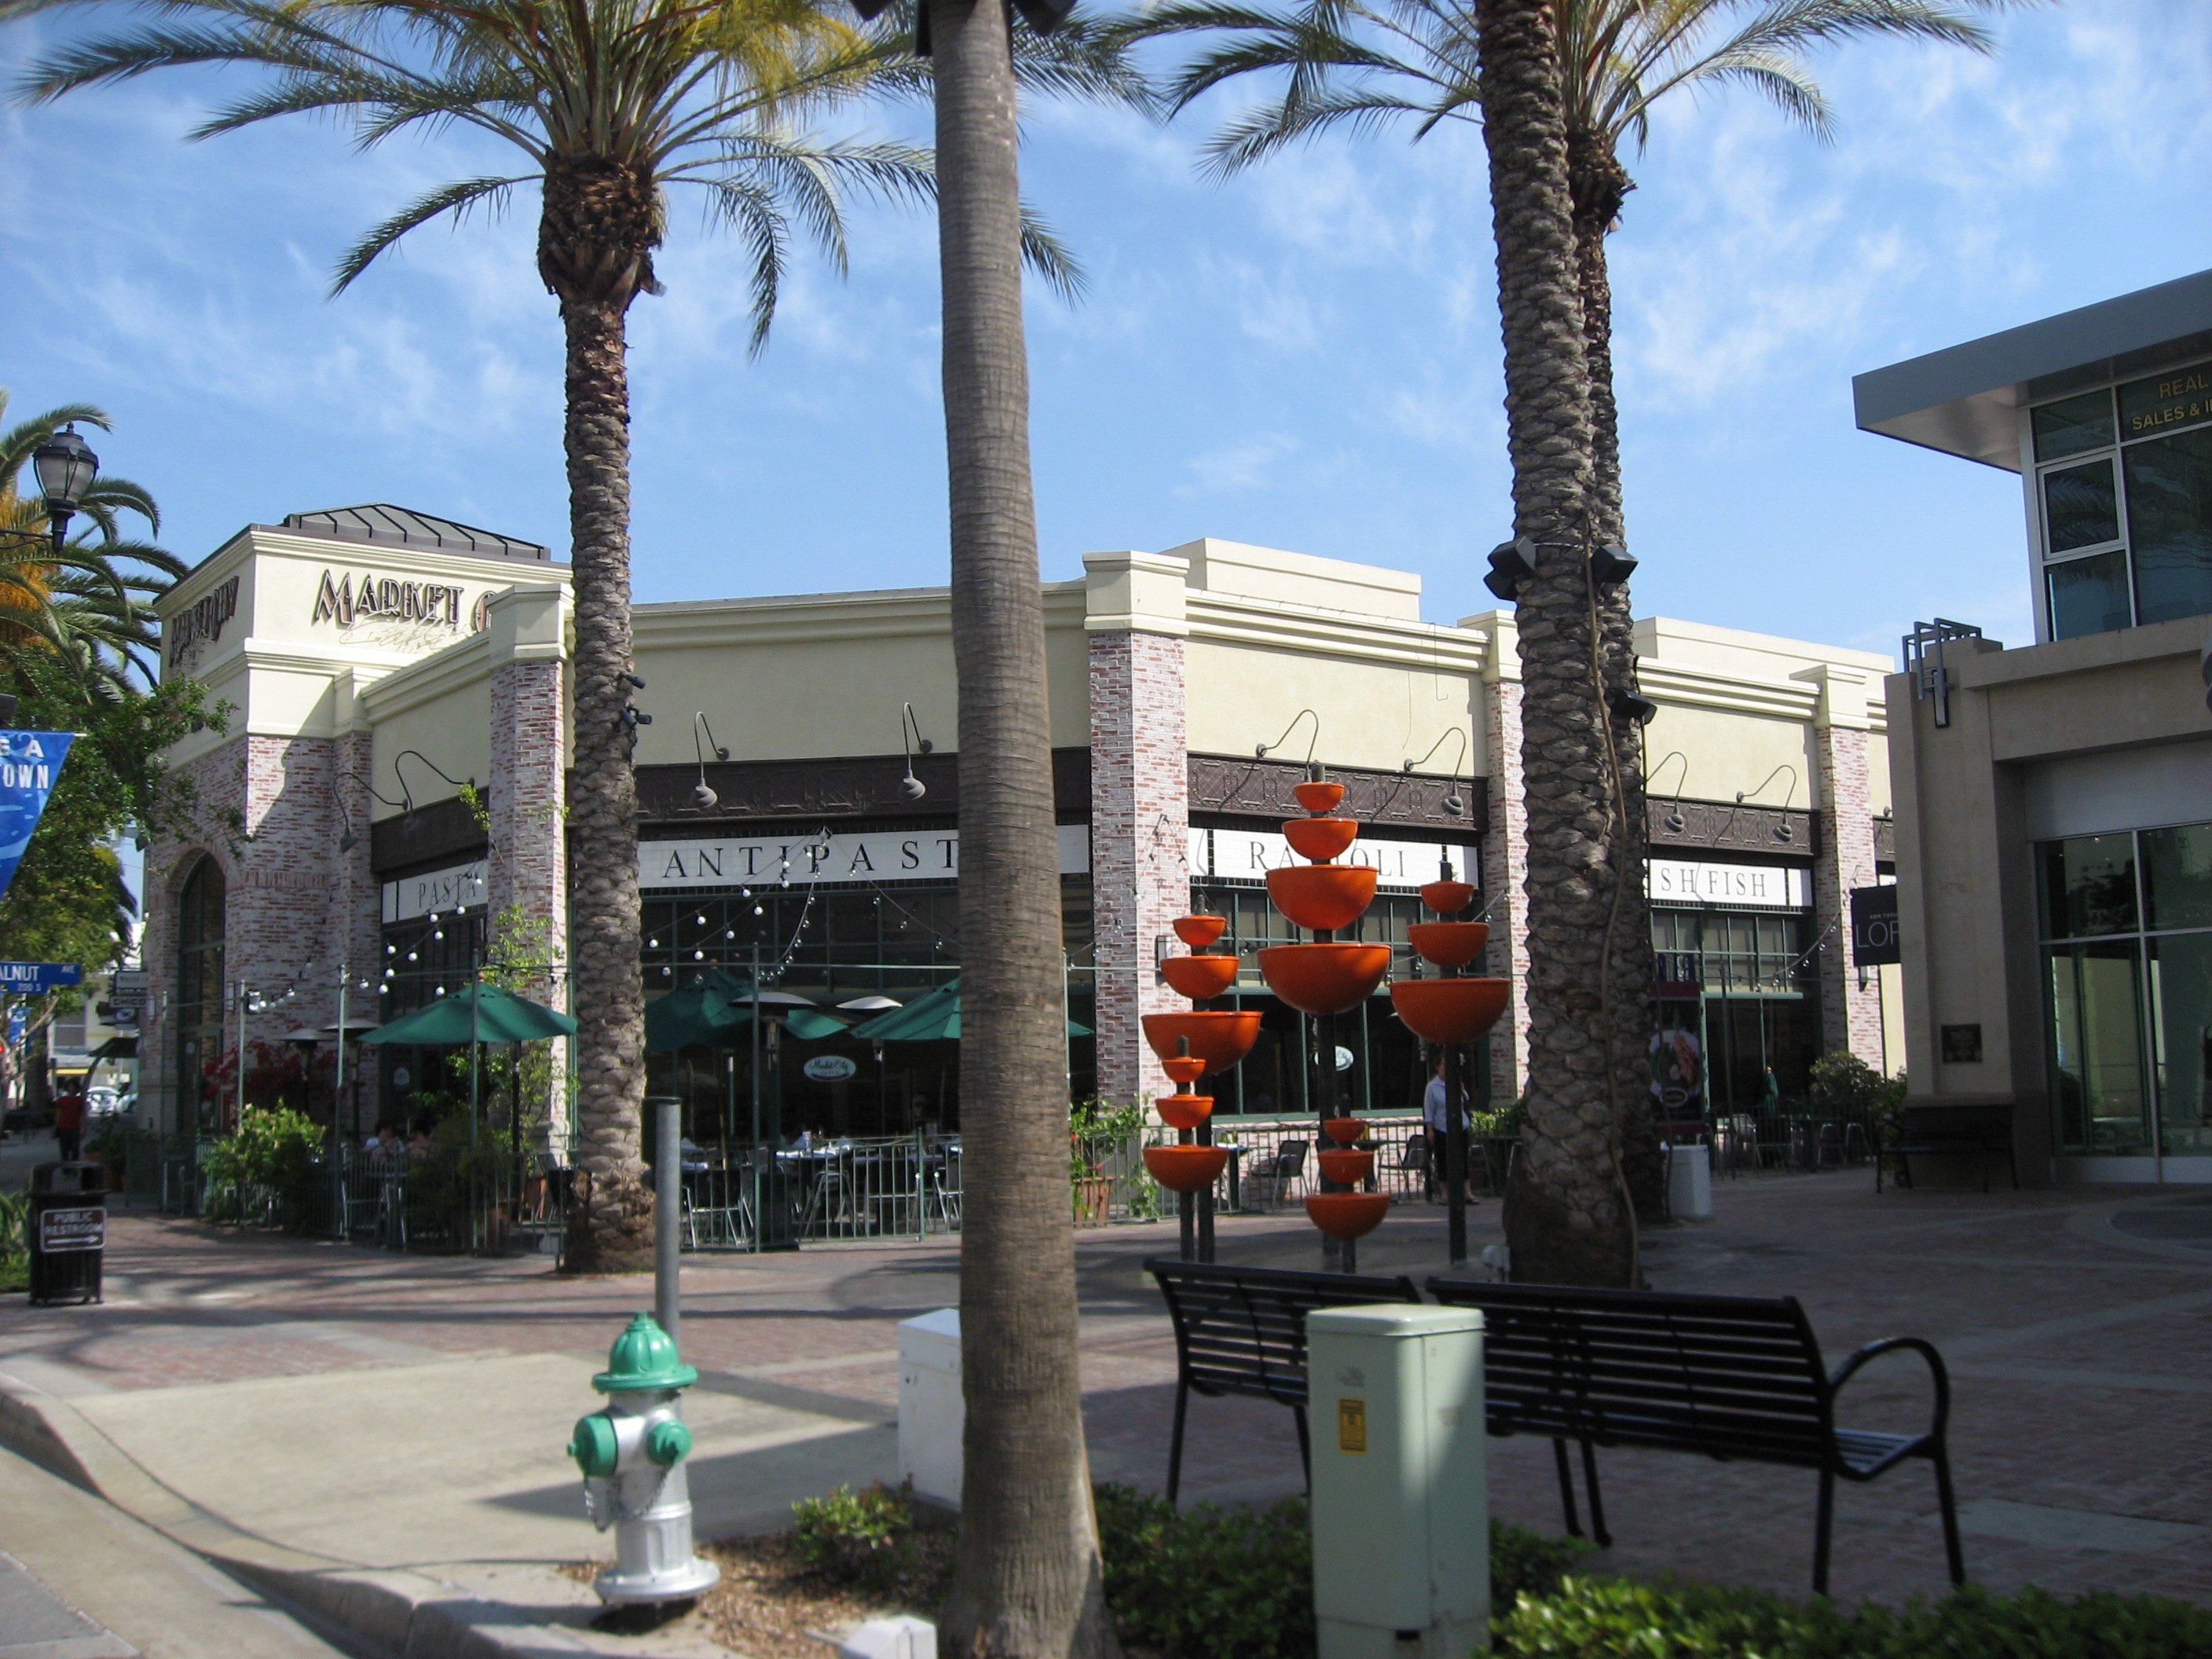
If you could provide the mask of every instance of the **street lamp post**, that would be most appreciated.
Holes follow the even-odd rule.
[[[71,424],[39,446],[33,454],[33,467],[43,495],[52,546],[58,555],[64,546],[68,525],[81,507],[98,473],[99,459]]]

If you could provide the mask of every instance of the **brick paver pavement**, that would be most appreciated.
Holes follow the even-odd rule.
[[[1721,1182],[1715,1221],[1647,1234],[1645,1271],[1660,1288],[1800,1296],[1833,1362],[1860,1343],[1892,1334],[1931,1337],[1952,1363],[1953,1445],[1972,1575],[1990,1586],[2145,1590],[2212,1601],[2212,1438],[2187,1428],[2212,1395],[2212,1200],[2188,1191],[1874,1192],[1866,1172]],[[651,1299],[644,1281],[564,1280],[541,1258],[491,1261],[395,1255],[121,1213],[112,1230],[106,1306],[51,1310],[0,1304],[0,1371],[63,1395],[405,1364],[463,1353],[603,1352],[627,1311]],[[896,1322],[957,1300],[957,1244],[814,1247],[795,1255],[687,1259],[685,1353],[716,1384],[789,1391],[793,1402],[892,1411]],[[1618,1571],[1677,1572],[1802,1593],[1808,1587],[1815,1479],[1809,1474],[1619,1450],[1600,1455]],[[1173,1376],[1172,1341],[1141,1261],[1175,1248],[1172,1228],[1149,1225],[1079,1234],[1087,1430],[1097,1473],[1157,1488],[1164,1478]],[[1920,1464],[1839,1494],[1833,1589],[1844,1597],[1936,1592],[1944,1583],[1932,1483]],[[1290,1414],[1257,1403],[1199,1401],[1193,1405],[1186,1492],[1223,1499],[1261,1498],[1300,1486]],[[1492,1441],[1492,1497],[1496,1512],[1555,1532],[1560,1522],[1548,1445]],[[1899,1355],[1854,1382],[1842,1418],[1856,1426],[1899,1426],[1925,1419],[1928,1390],[1916,1362]],[[1442,1267],[1441,1211],[1404,1206],[1362,1248],[1363,1267],[1428,1273]],[[1257,1265],[1311,1265],[1316,1236],[1295,1216],[1224,1218],[1220,1258]],[[1497,1242],[1496,1206],[1474,1211],[1474,1245]]]

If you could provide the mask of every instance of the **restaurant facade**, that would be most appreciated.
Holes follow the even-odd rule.
[[[1854,385],[1860,427],[2020,476],[2036,639],[2009,649],[1961,622],[1923,623],[1907,642],[1907,669],[1886,684],[1895,786],[1905,1046],[1917,1103],[1999,1110],[2009,1117],[2021,1178],[2035,1182],[2212,1182],[2212,726],[2202,663],[2212,621],[2212,270],[2023,325],[1859,376]]]
[[[489,952],[525,966],[526,992],[566,1007],[568,871],[562,809],[573,635],[567,570],[542,547],[392,506],[304,514],[240,531],[162,601],[165,672],[199,678],[232,713],[172,755],[196,781],[210,831],[148,848],[144,1110],[169,1132],[217,1129],[224,1107],[211,1081],[240,1041],[303,1041],[390,1019],[467,981]],[[1516,981],[1512,1009],[1489,1042],[1489,1097],[1517,1093],[1526,1042],[1520,687],[1512,612],[1425,622],[1418,575],[1208,538],[1164,551],[1098,552],[1044,592],[1073,1096],[1126,1100],[1168,1088],[1139,1032],[1141,1013],[1183,1006],[1157,973],[1176,916],[1196,905],[1224,914],[1246,966],[1236,995],[1264,1012],[1265,1035],[1225,1090],[1222,1110],[1255,1118],[1306,1110],[1305,1024],[1261,987],[1250,954],[1286,926],[1266,902],[1265,872],[1290,856],[1279,829],[1310,763],[1344,784],[1380,890],[1364,935],[1403,944],[1421,885],[1447,864],[1480,885],[1494,930],[1488,969]],[[641,972],[650,998],[717,969],[763,988],[771,1070],[750,1049],[653,1054],[650,1087],[685,1098],[695,1138],[748,1134],[756,1087],[773,1089],[784,1132],[888,1135],[957,1124],[957,1042],[872,1046],[844,1030],[958,975],[957,705],[948,591],[929,587],[640,605],[634,616],[637,678]],[[1685,1034],[1703,1057],[1710,1105],[1728,1111],[1801,1091],[1812,1060],[1837,1047],[1889,1065],[1895,982],[1847,964],[1849,891],[1888,878],[1888,781],[1880,656],[1661,618],[1637,624],[1644,688],[1661,711],[1649,728],[1656,1030]],[[1425,1070],[1382,995],[1338,1025],[1342,1091],[1360,1111],[1416,1110]],[[444,1056],[360,1048],[341,1121],[406,1120]]]

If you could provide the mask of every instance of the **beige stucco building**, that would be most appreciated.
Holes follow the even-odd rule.
[[[390,1018],[466,980],[501,916],[535,918],[562,957],[568,875],[560,800],[569,722],[568,573],[541,548],[394,507],[357,507],[242,530],[163,601],[167,670],[201,677],[235,712],[177,750],[210,802],[240,812],[243,839],[213,833],[149,850],[147,1096],[172,1129],[219,1121],[203,1075],[239,1039],[337,1023],[343,981],[349,1021]],[[1282,930],[1262,884],[1309,756],[1345,784],[1381,883],[1366,933],[1399,942],[1441,860],[1474,874],[1492,908],[1491,971],[1523,971],[1518,664],[1510,612],[1424,621],[1417,575],[1206,538],[1164,551],[1092,553],[1081,579],[1047,585],[1045,600],[1071,1016],[1096,1032],[1072,1045],[1071,1087],[1121,1098],[1167,1086],[1139,1041],[1137,1015],[1178,1004],[1154,969],[1171,918],[1199,902],[1231,917],[1231,940],[1247,953]],[[947,590],[930,588],[687,601],[637,608],[639,775],[643,972],[651,995],[714,966],[752,974],[830,1011],[866,997],[907,1000],[957,971],[956,690]],[[1846,967],[1843,896],[1887,872],[1889,792],[1879,656],[1660,618],[1638,624],[1644,687],[1661,710],[1649,730],[1658,983],[1654,1020],[1696,1031],[1710,1054],[1713,1103],[1744,1109],[1837,1046],[1888,1064],[1895,986]],[[806,1054],[851,1061],[784,1068],[784,1121],[848,1133],[897,1133],[957,1114],[951,1054],[873,1054],[830,1036]],[[1354,1060],[1345,1085],[1362,1110],[1412,1109],[1423,1073],[1415,1045],[1380,1000],[1339,1026]],[[1249,957],[1238,994],[1264,1008],[1266,1033],[1223,1106],[1250,1114],[1304,1109],[1301,1018],[1268,998]],[[407,1116],[428,1058],[386,1049],[341,1109],[348,1121]],[[694,1101],[696,1133],[745,1082],[682,1055],[655,1060],[654,1085]],[[1492,1042],[1491,1088],[1510,1097],[1519,1079],[1518,1003]],[[568,994],[557,960],[543,994]]]
[[[2031,1181],[2212,1181],[2212,719],[2198,665],[2212,610],[2212,271],[2025,325],[1859,377],[1855,387],[1861,427],[2020,474],[2037,641],[2009,649],[1957,623],[1924,623],[1908,643],[1908,670],[1886,684],[1896,807],[1904,1014],[1913,1098],[1925,1104],[2008,1109],[2021,1177]]]

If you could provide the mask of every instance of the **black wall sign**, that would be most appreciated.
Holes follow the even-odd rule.
[[[1852,889],[1850,895],[1853,964],[1861,967],[1899,963],[1901,960],[1897,890],[1893,884]]]

